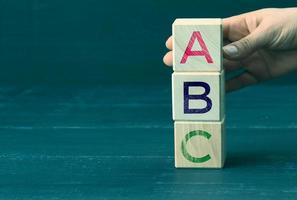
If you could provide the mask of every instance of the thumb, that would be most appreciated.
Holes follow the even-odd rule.
[[[258,50],[258,49],[263,47],[266,43],[265,35],[263,31],[259,28],[258,27],[255,31],[243,38],[239,40],[229,44],[223,47],[223,52],[225,57],[229,59],[234,60],[241,59],[246,57]]]

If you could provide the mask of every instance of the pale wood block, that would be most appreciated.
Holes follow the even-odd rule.
[[[222,70],[222,20],[217,18],[211,19],[176,19],[172,26],[173,42],[173,67],[174,71],[182,72],[185,71],[195,71],[199,72],[208,71],[216,71],[218,72]]]
[[[224,165],[226,155],[225,144],[225,123],[224,119],[219,122],[201,122],[181,121],[175,122],[174,126],[175,136],[175,168],[222,168]]]
[[[224,71],[220,72],[197,72],[193,73],[187,72],[182,72],[176,73],[175,71],[172,75],[172,92],[173,118],[174,120],[191,121],[220,121],[224,116],[225,108],[224,110],[225,105],[224,98],[225,94],[225,90]]]

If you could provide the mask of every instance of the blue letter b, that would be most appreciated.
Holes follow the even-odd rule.
[[[184,82],[184,113],[187,114],[193,114],[197,113],[198,114],[207,113],[212,107],[212,103],[211,99],[207,96],[210,92],[210,87],[207,83],[203,82]],[[204,100],[206,103],[206,107],[202,108],[189,108],[189,100]],[[203,87],[205,90],[206,91],[202,94],[198,95],[193,95],[189,94],[189,88],[192,87]]]

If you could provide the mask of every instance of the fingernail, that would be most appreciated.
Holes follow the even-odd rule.
[[[238,53],[238,48],[236,46],[232,45],[228,45],[224,47],[223,48],[224,53],[231,57],[235,57],[238,56],[239,52]]]

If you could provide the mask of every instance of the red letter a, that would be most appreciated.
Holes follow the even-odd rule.
[[[186,63],[188,56],[203,56],[205,57],[207,62],[209,63],[213,63],[213,60],[209,53],[207,48],[205,44],[199,31],[194,31],[192,35],[186,49],[182,58],[180,62],[182,64]],[[192,48],[194,44],[196,38],[197,39],[202,49],[201,51],[192,51]]]

